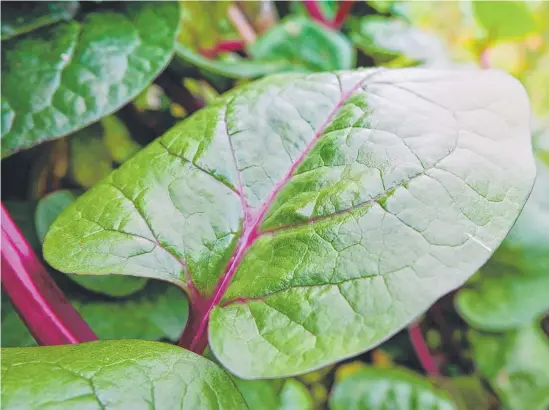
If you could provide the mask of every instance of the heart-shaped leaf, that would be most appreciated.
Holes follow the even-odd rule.
[[[426,409],[437,410],[457,410],[457,406],[446,392],[435,387],[426,379],[406,369],[365,367],[335,384],[330,399],[330,410],[382,410],[386,409],[399,410],[422,410]]]
[[[230,410],[247,409],[245,402],[229,376],[215,364],[202,357],[169,344],[141,341],[104,341],[75,345],[23,348],[2,349],[2,409],[7,410],[15,409],[42,410],[46,408],[65,409],[134,409],[149,408],[168,410],[175,409],[198,410]]]
[[[274,377],[305,372],[370,349],[401,329],[447,292],[459,286],[487,260],[511,228],[531,188],[535,172],[530,143],[528,102],[521,83],[498,71],[440,71],[407,69],[399,70],[364,70],[309,75],[301,74],[278,75],[238,88],[190,117],[130,159],[63,212],[46,235],[44,254],[51,265],[64,272],[133,275],[168,280],[187,290],[192,310],[181,343],[197,352],[208,342],[220,362],[241,378]]]
[[[545,334],[536,324],[503,334],[490,334],[478,332],[471,332],[469,338],[473,348],[473,356],[479,369],[486,377],[504,404],[509,410],[546,410],[549,405],[549,343]]]
[[[179,24],[179,7],[177,2],[131,2],[124,3],[119,11],[109,9],[88,14],[82,22],[70,21],[43,28],[26,35],[19,36],[2,43],[2,84],[1,113],[2,157],[7,156],[18,150],[30,147],[41,142],[65,135],[82,127],[113,111],[137,95],[160,71],[169,61],[172,54]]]

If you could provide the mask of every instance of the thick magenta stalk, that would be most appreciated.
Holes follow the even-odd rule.
[[[36,340],[41,345],[50,345],[71,344],[97,340],[96,336],[87,324],[69,302],[50,276],[5,208],[2,203],[1,210],[1,250],[2,284],[16,310]]]
[[[304,0],[303,3],[309,14],[313,19],[328,26],[331,26],[331,22],[328,21],[322,12],[316,0]]]
[[[441,375],[433,357],[432,357],[421,331],[419,324],[415,323],[408,327],[409,336],[413,347],[420,362],[423,368],[427,373],[432,376],[439,376]]]
[[[355,2],[354,0],[343,0],[340,4],[333,22],[332,25],[333,28],[339,28],[344,22],[349,14],[352,7]]]

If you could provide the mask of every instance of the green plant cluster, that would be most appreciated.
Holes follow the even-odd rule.
[[[2,2],[1,135],[3,204],[57,285],[100,340],[87,343],[40,347],[17,313],[19,301],[2,288],[2,409],[84,409],[451,410],[546,410],[549,400],[549,2],[403,1],[355,1]]]

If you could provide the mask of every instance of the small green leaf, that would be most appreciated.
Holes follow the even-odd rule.
[[[480,270],[480,280],[474,283],[471,287],[460,290],[456,299],[456,307],[463,318],[475,327],[492,331],[500,331],[525,326],[549,311],[549,298],[547,292],[549,288],[549,199],[549,167],[541,161],[537,161],[537,179],[530,197],[516,223],[506,239],[486,265]]]
[[[250,409],[272,410],[313,410],[313,401],[311,396],[305,385],[297,380],[293,379],[282,380],[278,379],[274,380],[245,380],[234,377],[233,380],[245,399],[247,404]]]
[[[382,410],[386,409],[397,410],[422,410],[426,409],[439,410],[457,410],[456,406],[446,392],[435,387],[425,378],[405,369],[365,367],[335,384],[329,401],[331,410]]]
[[[78,9],[78,1],[50,2],[40,2],[36,1],[20,2],[6,2],[1,3],[1,39],[4,40],[20,35],[57,22],[63,20],[68,20],[72,18]]]
[[[291,63],[297,70],[318,71],[323,71],[349,69],[355,66],[355,50],[347,38],[337,31],[327,28],[307,17],[288,17],[261,36],[247,48],[252,57],[259,60],[282,60]]]
[[[402,69],[398,70],[373,69],[332,73],[276,75],[238,88],[198,111],[127,161],[63,212],[47,233],[43,251],[49,263],[63,272],[126,275],[154,278],[171,282],[188,291],[192,314],[183,344],[200,351],[208,336],[211,349],[221,363],[240,378],[279,377],[311,371],[376,346],[408,324],[444,294],[464,283],[490,256],[510,230],[531,189],[535,173],[531,147],[527,98],[519,82],[499,71]]]
[[[200,410],[232,410],[247,409],[245,402],[230,378],[221,368],[204,358],[178,347],[162,343],[142,341],[102,341],[75,345],[2,349],[2,409],[7,410],[15,409],[42,410],[47,408],[64,409],[138,409],[142,408]]]
[[[97,300],[82,297],[71,292],[69,299],[73,305],[101,340],[120,339],[170,340],[175,342],[179,338],[187,320],[188,312],[188,306],[187,299],[182,291],[171,285],[150,281],[143,290],[123,299]],[[22,347],[36,345],[34,340],[19,317],[13,309],[6,295],[2,295],[2,347]]]
[[[537,326],[530,326],[503,334],[488,334],[471,331],[469,337],[472,345],[475,362],[479,369],[488,379],[493,388],[503,402],[505,407],[511,410],[546,410],[549,405],[549,342],[546,335]]]
[[[99,121],[103,129],[103,142],[111,157],[116,163],[123,163],[141,149],[141,146],[131,138],[129,130],[123,122],[115,116],[113,115],[104,117]]]
[[[131,2],[122,4],[122,11],[116,11],[111,8],[86,15],[82,22],[73,21],[60,23],[2,42],[2,80],[1,115],[2,157],[42,142],[68,134],[87,125],[112,112],[138,95],[170,60],[179,26],[179,7],[177,2]]]
[[[492,40],[507,39],[513,38],[518,39],[523,38],[527,35],[536,31],[536,23],[530,10],[528,5],[523,1],[499,1],[495,2],[476,1],[472,2],[475,17],[477,21],[487,32],[487,37]]]
[[[111,296],[118,297],[126,296],[135,293],[144,287],[147,281],[146,279],[133,277],[111,276],[79,276],[68,273],[67,276],[77,283],[85,288],[93,291]],[[71,192],[66,190],[61,190],[50,194],[40,200],[39,204],[36,208],[35,218],[36,231],[41,242],[42,242],[50,226],[61,212],[76,200],[77,196]]]
[[[413,62],[432,63],[449,61],[450,57],[446,53],[443,42],[437,36],[412,26],[404,21],[399,19],[373,15],[350,21],[351,31],[350,37],[354,44],[366,53],[383,62],[401,56],[405,56]]]

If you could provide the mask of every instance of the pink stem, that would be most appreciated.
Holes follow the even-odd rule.
[[[331,26],[334,28],[338,29],[343,23],[346,19],[349,14],[352,7],[355,2],[354,0],[343,0],[340,4],[333,22],[332,22]]]
[[[212,48],[199,50],[204,57],[208,58],[212,58],[216,57],[219,53],[226,52],[239,51],[245,49],[245,44],[243,40],[223,40],[218,43],[214,46]]]
[[[96,336],[87,324],[73,307],[49,275],[46,270],[5,208],[2,203],[1,208],[1,217],[2,243],[1,252],[2,284],[16,310],[36,340],[41,345],[48,345],[71,344],[97,340]]]
[[[332,23],[327,20],[321,10],[316,0],[304,0],[303,3],[309,14],[313,19],[323,24],[331,27]]]
[[[418,323],[409,326],[408,329],[409,335],[412,345],[421,364],[424,370],[430,375],[435,376],[439,376],[441,375],[433,357],[432,357],[430,352],[424,339],[420,328]]]

